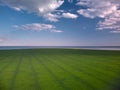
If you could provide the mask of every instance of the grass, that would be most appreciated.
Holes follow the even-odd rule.
[[[27,50],[1,50],[0,53],[0,90],[120,90],[120,85],[119,87],[120,79],[120,51],[115,51],[89,50],[69,49],[31,49]]]

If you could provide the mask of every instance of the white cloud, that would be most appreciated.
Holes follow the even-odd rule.
[[[36,13],[37,15],[42,17],[46,19],[47,20],[51,21],[52,22],[57,22],[59,18],[67,18],[74,19],[78,17],[76,14],[74,14],[67,12],[67,13],[63,11],[65,10],[57,10],[64,2],[66,0],[0,0],[0,5],[3,4],[1,5],[5,5],[17,11],[26,11],[30,13]],[[73,3],[73,0],[68,0],[68,2]]]
[[[120,33],[120,31],[110,31],[110,33]]]
[[[87,17],[92,18],[98,17],[103,18],[104,18],[110,14],[111,14],[117,10],[118,4],[116,3],[114,3],[109,0],[80,0],[82,1],[78,2],[77,6],[78,5],[86,6],[88,8],[86,9],[82,9],[78,10],[78,13]]]
[[[57,19],[55,15],[54,16],[49,14],[53,13],[51,12],[53,12],[64,3],[64,0],[0,0],[0,4],[4,5],[8,5],[7,6],[14,9],[18,11],[24,10],[29,12],[36,13],[40,16],[42,16],[46,18],[47,20],[47,16],[44,15],[49,15],[48,19],[48,20],[57,21]]]
[[[100,21],[98,24],[98,25],[97,29],[102,30],[106,29],[109,30],[113,30],[114,33],[116,31],[117,33],[119,29],[120,31],[120,0],[81,0],[76,4],[78,5],[86,7],[86,9],[80,9],[77,11],[79,14],[89,18],[97,18],[95,17],[103,18],[103,21]]]
[[[53,22],[57,22],[58,20],[59,17],[60,19],[59,15],[50,13],[46,14],[43,16],[46,20],[48,20]]]
[[[75,4],[80,7],[81,6],[85,7],[86,8],[77,10],[77,13],[84,16],[88,18],[92,18],[93,19],[97,17],[100,18],[104,19],[98,23],[98,25],[97,29],[100,30],[104,30],[104,29],[116,31],[120,31],[120,0],[75,0],[79,3]],[[69,12],[63,11],[65,10],[59,11],[61,10],[55,10],[58,8],[63,4],[65,0],[0,0],[0,5],[5,5],[11,8],[12,8],[17,11],[23,11],[21,10],[27,11],[31,13],[35,13],[40,16],[41,16],[47,20],[54,22],[57,22],[59,18],[67,18],[74,19],[78,18],[78,15]],[[68,2],[73,3],[73,0],[68,0]]]
[[[70,12],[66,13],[62,13],[62,16],[65,18],[70,18],[75,19],[79,17],[75,14],[69,13]]]
[[[28,24],[22,25],[18,26],[20,25],[14,25],[13,27],[17,29],[24,30],[38,31],[42,31],[42,30],[46,31],[55,32],[63,32],[60,30],[56,30],[56,27],[50,24],[46,24],[36,23],[31,23],[33,24]]]
[[[60,33],[64,31],[59,30],[51,30],[51,32],[53,32]]]
[[[103,20],[105,21],[101,21],[97,24],[100,26],[96,29],[101,30],[106,29],[110,30],[108,29],[113,30],[120,31],[120,10],[119,10],[115,12],[110,15]]]

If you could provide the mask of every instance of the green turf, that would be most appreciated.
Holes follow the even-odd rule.
[[[30,50],[1,50],[0,53],[0,90],[120,90],[120,51],[109,51],[89,50],[68,49],[32,49]]]

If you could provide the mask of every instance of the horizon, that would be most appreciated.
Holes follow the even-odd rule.
[[[119,45],[118,46],[55,46],[55,47],[120,47]],[[0,46],[0,47],[9,47],[9,46],[6,45],[6,46]],[[47,45],[46,46],[37,46],[37,47],[47,47]],[[10,47],[19,47],[19,46],[10,46]],[[30,47],[34,47],[34,46],[30,46]],[[54,47],[54,46],[50,46],[50,47]],[[21,46],[20,47],[21,47]],[[27,46],[26,46],[27,47]],[[29,46],[28,47],[29,47]],[[36,47],[36,46],[35,47]],[[49,46],[48,46],[49,47]]]

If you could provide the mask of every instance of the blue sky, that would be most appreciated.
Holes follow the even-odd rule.
[[[120,0],[0,0],[0,46],[119,46],[120,44]]]

